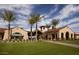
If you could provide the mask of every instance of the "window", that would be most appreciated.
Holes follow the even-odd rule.
[[[17,32],[15,33],[13,34],[21,34]]]

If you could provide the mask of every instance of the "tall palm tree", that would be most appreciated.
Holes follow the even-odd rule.
[[[47,31],[48,31],[47,35],[47,39],[49,39],[48,36],[49,36],[49,32],[50,24],[46,24]]]
[[[38,32],[37,27],[38,29],[38,23],[41,19],[41,18],[45,17],[40,15],[41,14],[34,14],[34,21],[36,24],[36,41],[38,38]]]
[[[51,23],[52,27],[52,28],[56,28],[56,27],[59,23],[59,19],[54,19],[54,21],[53,19]]]
[[[31,33],[31,41],[32,39],[32,27],[35,22],[34,20],[34,16],[32,14],[29,20],[28,18],[29,25],[30,23],[30,27],[31,31],[30,29]]]
[[[8,38],[10,41],[11,37],[11,33],[10,26],[12,25],[9,23],[15,20],[15,16],[13,12],[9,10],[4,10],[4,12],[2,14],[2,18],[6,21],[8,22]]]
[[[52,27],[52,29],[55,28],[56,28],[56,27],[59,23],[59,19],[53,19],[51,23]],[[56,37],[56,33],[54,33],[55,35],[55,39]],[[51,39],[52,41],[52,37],[51,35]]]

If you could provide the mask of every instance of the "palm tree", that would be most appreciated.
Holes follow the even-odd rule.
[[[59,23],[59,19],[54,19],[53,21],[52,19],[51,26],[52,24],[52,29],[55,28],[56,28],[56,27]]]
[[[53,21],[52,19],[51,26],[52,24],[52,29],[56,28],[56,27],[59,23],[59,19],[54,19]],[[56,39],[56,33],[54,31],[55,37]],[[52,37],[51,35],[51,39],[52,41]]]
[[[38,23],[41,19],[42,18],[45,16],[40,17],[42,16],[39,14],[34,14],[34,21],[36,24],[36,41],[38,38],[38,32],[37,27],[38,29]]]
[[[4,12],[2,14],[2,18],[6,21],[8,22],[8,37],[9,41],[11,38],[11,33],[10,26],[11,26],[10,22],[14,21],[15,19],[14,13],[12,11],[8,10],[4,10]]]
[[[50,24],[46,24],[47,32],[48,32],[47,35],[47,39],[49,39],[48,36],[49,36],[49,32]]]
[[[32,14],[30,18],[28,21],[30,25],[31,33],[31,41],[32,39],[32,27],[35,22],[34,20],[34,16]]]

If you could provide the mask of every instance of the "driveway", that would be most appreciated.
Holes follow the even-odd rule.
[[[49,42],[54,44],[58,44],[71,47],[78,48],[79,48],[79,45],[75,44],[67,43],[63,43],[58,41],[54,41],[46,40],[42,40],[45,42]]]

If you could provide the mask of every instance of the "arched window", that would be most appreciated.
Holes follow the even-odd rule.
[[[11,35],[13,36],[24,36],[20,33],[16,32]]]
[[[65,38],[64,37],[64,33],[61,33],[61,39]]]
[[[13,33],[12,32],[11,38],[14,39],[18,39],[22,40],[23,39],[23,35],[21,33],[17,32]]]
[[[18,32],[14,32],[16,33],[12,33],[15,34],[22,34]]]

